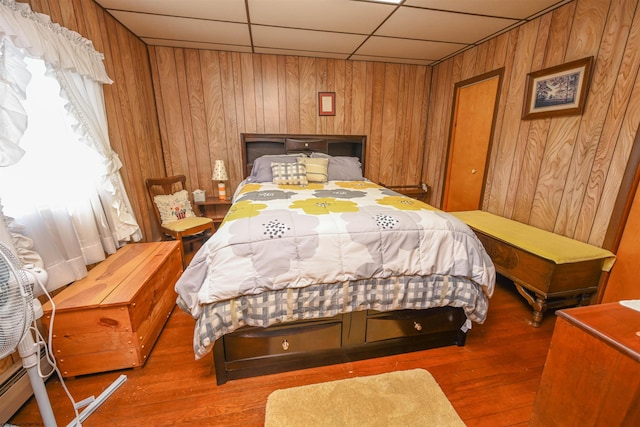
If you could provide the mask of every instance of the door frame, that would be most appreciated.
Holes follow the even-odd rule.
[[[449,179],[449,173],[452,139],[454,135],[454,126],[456,119],[457,104],[459,96],[459,90],[464,87],[497,77],[498,79],[498,84],[494,106],[489,140],[483,173],[482,185],[478,210],[481,208],[484,198],[489,162],[492,150],[500,97],[503,81],[504,71],[504,67],[498,69],[458,82],[454,86],[454,91],[450,117],[449,131],[445,161],[444,178],[440,201],[440,207],[444,206],[447,187]]]

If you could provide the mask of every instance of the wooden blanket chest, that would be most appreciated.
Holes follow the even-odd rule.
[[[72,284],[54,297],[55,311],[52,317],[52,305],[48,302],[43,306],[44,312],[43,322],[48,331],[53,317],[53,332],[52,343],[54,353],[63,378],[125,368],[140,367],[145,363],[150,352],[175,305],[176,295],[173,287],[182,272],[181,254],[178,242],[129,243],[91,270],[86,277]]]

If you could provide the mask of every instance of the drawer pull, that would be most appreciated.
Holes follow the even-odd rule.
[[[417,331],[421,331],[423,328],[421,324],[422,323],[416,322],[414,322],[414,329]]]
[[[285,338],[282,342],[282,347],[284,351],[286,351],[288,350],[290,345],[288,341]]]
[[[309,143],[307,142],[304,143],[305,148],[308,148],[309,147]]]

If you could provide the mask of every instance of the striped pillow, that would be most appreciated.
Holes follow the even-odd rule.
[[[312,158],[302,157],[297,159],[297,162],[305,165],[306,169],[306,174],[308,182],[325,183],[328,181],[328,167],[329,159],[325,158]]]
[[[305,165],[301,163],[271,163],[271,166],[273,178],[273,183],[277,184],[298,185],[307,185],[308,183]]]

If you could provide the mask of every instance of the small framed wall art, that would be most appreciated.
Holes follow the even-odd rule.
[[[335,92],[318,92],[318,110],[320,116],[335,116],[336,112],[335,111]]]
[[[593,61],[593,56],[527,74],[526,91],[522,119],[534,119],[553,116],[582,114],[587,96]]]

